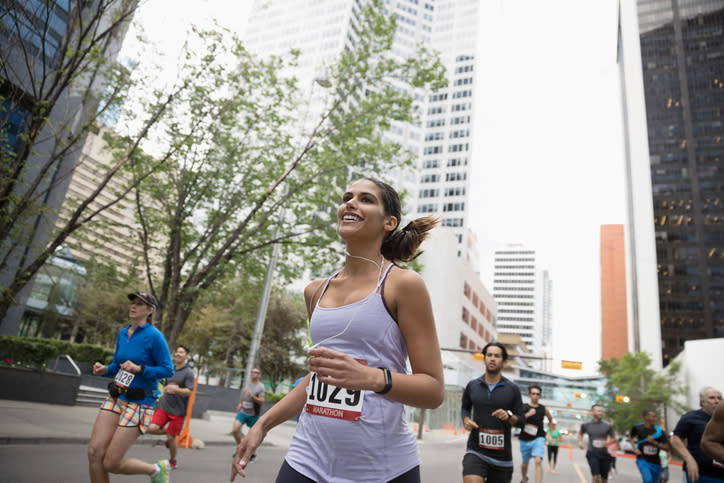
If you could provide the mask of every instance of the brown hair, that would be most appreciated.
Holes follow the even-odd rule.
[[[418,250],[421,244],[429,235],[429,231],[433,229],[439,222],[438,218],[428,216],[415,219],[409,223],[404,228],[398,229],[401,221],[401,202],[398,194],[392,186],[375,178],[365,177],[364,179],[374,183],[380,189],[385,215],[396,217],[398,224],[397,229],[388,233],[382,242],[381,251],[384,257],[394,262],[399,261],[408,262],[413,260],[424,252]]]

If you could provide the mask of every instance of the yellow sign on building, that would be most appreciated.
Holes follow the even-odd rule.
[[[562,360],[561,363],[561,368],[566,369],[570,369],[581,370],[582,368],[582,362],[578,361],[572,361]]]

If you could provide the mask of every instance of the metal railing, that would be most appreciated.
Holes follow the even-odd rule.
[[[77,377],[82,375],[82,374],[81,370],[69,354],[62,354],[57,357],[56,356],[55,363],[52,369],[55,372],[57,372],[57,368],[59,360],[62,358],[66,358],[68,361],[72,366],[76,372]]]

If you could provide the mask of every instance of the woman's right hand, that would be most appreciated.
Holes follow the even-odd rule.
[[[256,450],[261,444],[265,436],[258,421],[249,431],[238,446],[231,470],[230,481],[234,481],[237,474],[246,477],[244,470],[248,464],[252,455],[255,454]]]
[[[100,376],[106,374],[108,370],[107,366],[104,365],[99,362],[95,362],[92,371],[93,375]]]

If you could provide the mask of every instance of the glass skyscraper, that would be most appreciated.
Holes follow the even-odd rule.
[[[724,116],[724,0],[639,0],[637,4],[653,205],[663,364],[667,364],[681,351],[685,340],[724,337]]]

